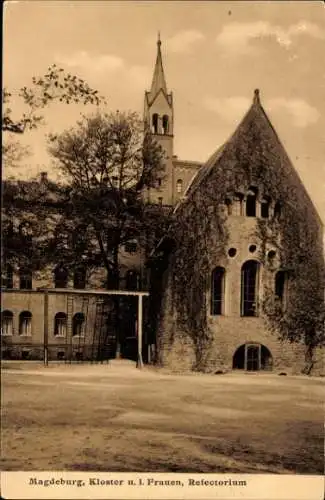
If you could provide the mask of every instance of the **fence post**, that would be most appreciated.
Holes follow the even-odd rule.
[[[48,296],[48,292],[46,289],[44,292],[44,343],[44,365],[47,366],[48,364],[48,302],[49,304]]]
[[[142,368],[143,366],[142,353],[142,338],[143,334],[142,327],[142,318],[143,314],[142,299],[142,295],[138,295],[138,319],[137,323],[138,327],[137,329],[138,343],[138,349],[137,364],[137,368]]]

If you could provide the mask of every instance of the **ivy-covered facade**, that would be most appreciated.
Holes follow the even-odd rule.
[[[217,150],[195,176],[182,199],[175,208],[169,232],[155,250],[151,263],[151,308],[153,321],[151,326],[157,347],[157,363],[178,371],[191,370],[214,372],[238,369],[250,371],[269,370],[288,373],[323,373],[321,349],[324,339],[324,263],[322,223],[299,177],[285,151],[261,104],[258,90],[256,89],[252,105],[231,138]]]

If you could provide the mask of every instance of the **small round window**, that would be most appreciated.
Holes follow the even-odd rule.
[[[234,257],[235,256],[237,252],[236,248],[230,248],[228,251],[228,255],[231,257]]]
[[[249,248],[249,252],[253,253],[255,252],[257,248],[256,245],[252,244],[254,245],[250,245]]]
[[[273,250],[270,250],[268,253],[268,258],[269,260],[273,260],[275,258],[276,254],[277,253]]]

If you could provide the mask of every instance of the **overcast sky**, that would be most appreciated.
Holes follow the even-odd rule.
[[[232,133],[251,103],[254,89],[260,88],[262,103],[324,221],[325,211],[325,2],[194,2],[181,2],[45,1],[12,1],[5,4],[4,23],[4,84],[12,91],[24,85],[29,85],[32,77],[44,74],[48,66],[55,63],[84,79],[106,97],[111,110],[136,110],[142,114],[144,91],[150,87],[156,52],[157,32],[161,32],[162,50],[167,86],[174,94],[175,118],[175,153],[181,159],[205,161]],[[33,133],[26,133],[22,141],[33,146],[33,155],[26,160],[27,165],[21,174],[27,177],[42,170],[50,170],[50,160],[46,152],[46,134],[50,131],[59,132],[74,124],[85,108],[55,104],[46,110],[46,126]],[[17,116],[22,109],[16,99],[12,106]]]

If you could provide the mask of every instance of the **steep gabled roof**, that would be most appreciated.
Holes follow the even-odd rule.
[[[257,88],[254,92],[254,98],[251,106],[230,138],[220,147],[215,151],[193,178],[182,199],[175,208],[174,213],[178,210],[180,206],[187,202],[198,188],[220,161],[223,156],[227,151],[238,139],[245,131],[251,122],[259,119],[262,123],[264,128],[268,128],[272,135],[275,142],[291,171],[291,174],[296,177],[315,212],[316,215],[321,225],[323,225],[320,217],[298,173],[294,167],[283,146],[279,138],[260,101],[259,91]]]

